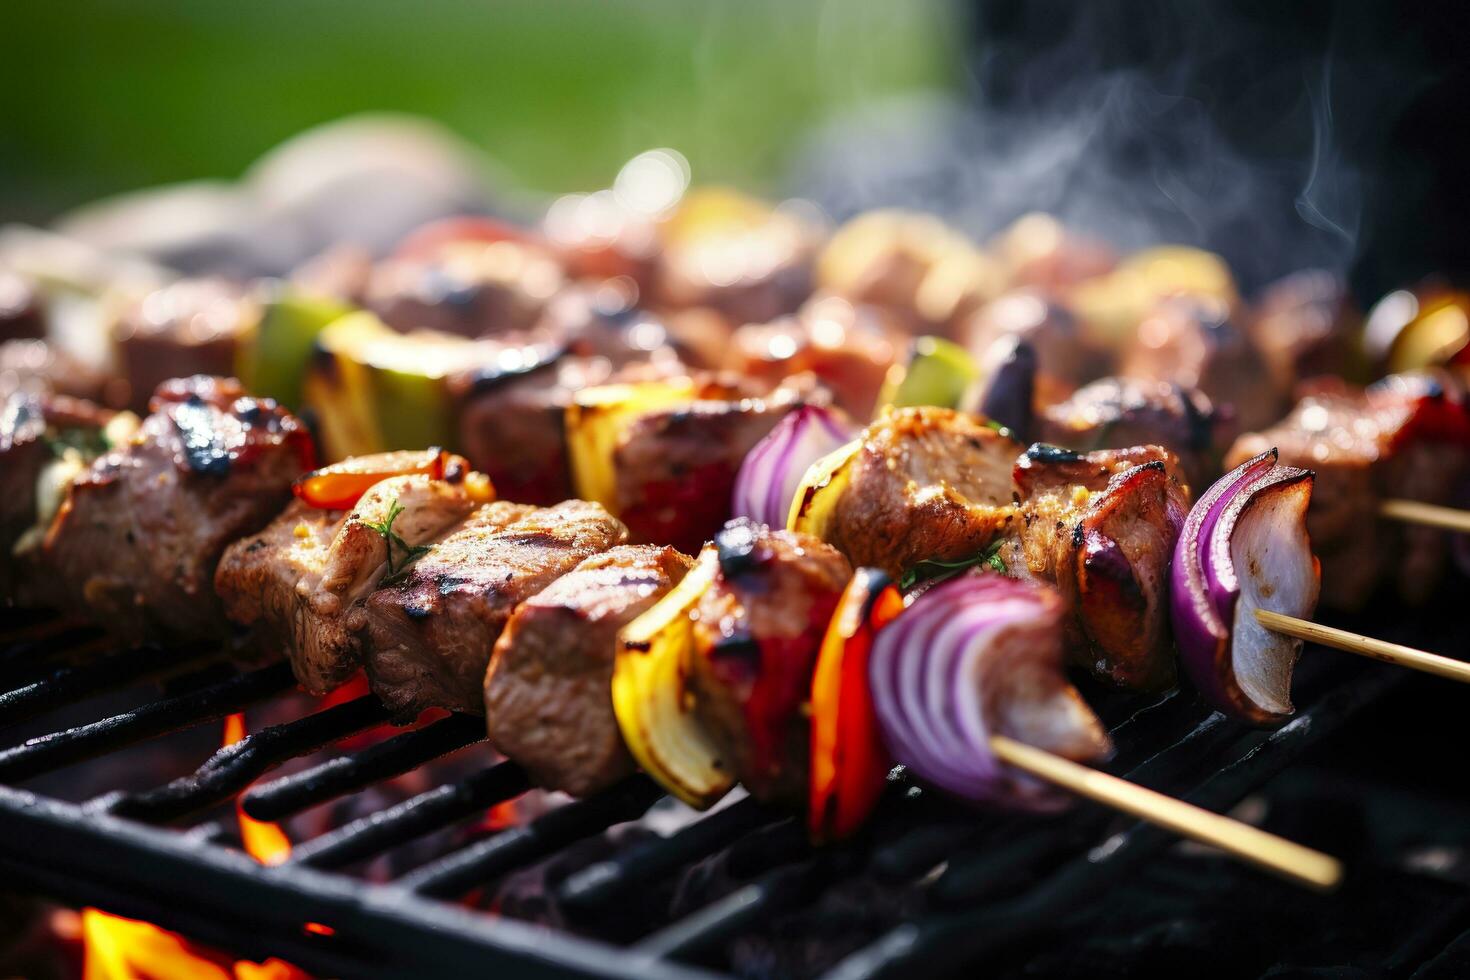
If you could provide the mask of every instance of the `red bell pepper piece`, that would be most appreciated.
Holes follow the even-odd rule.
[[[389,477],[413,474],[426,474],[435,479],[441,479],[456,466],[463,473],[468,474],[468,465],[464,459],[437,447],[426,450],[388,452],[355,457],[315,470],[298,479],[292,487],[295,495],[311,506],[322,509],[350,509],[370,487]]]
[[[860,568],[841,596],[820,648],[812,682],[809,828],[814,841],[837,840],[851,835],[861,827],[880,795],[893,762],[883,744],[868,684],[868,659],[875,633],[903,610],[903,600],[895,584],[879,569]]]

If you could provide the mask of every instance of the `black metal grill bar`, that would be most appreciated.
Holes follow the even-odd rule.
[[[0,781],[12,784],[78,761],[117,750],[139,742],[223,717],[257,701],[290,688],[295,683],[289,664],[280,663],[217,683],[185,695],[153,702],[136,709],[106,718],[87,725],[33,739],[20,746],[0,753]]]
[[[503,762],[460,781],[432,789],[379,812],[352,822],[294,847],[287,863],[324,869],[341,867],[374,856],[395,846],[485,810],[492,806],[520,795],[530,788],[529,778],[522,768],[512,762]]]
[[[92,629],[74,624],[48,635],[44,635],[5,649],[0,656],[0,683],[9,688],[43,675],[51,664],[65,657],[84,659],[116,647],[118,642]]]
[[[375,696],[364,696],[285,724],[269,727],[220,749],[195,772],[156,789],[125,795],[115,800],[108,809],[116,815],[154,823],[170,822],[234,797],[262,775],[283,762],[315,750],[363,730],[391,720],[391,712]]]
[[[100,661],[57,667],[44,676],[20,687],[0,694],[0,728],[31,719],[36,715],[119,685],[127,684],[184,664],[198,657],[203,651],[185,652],[151,646],[123,651]]]
[[[1177,840],[1170,832],[1136,822],[1081,858],[1074,860],[1026,893],[997,904],[936,916],[916,924],[905,924],[839,963],[827,976],[832,980],[944,974],[965,963],[979,962],[993,949],[1035,939],[1057,925],[1069,910],[1103,893],[1107,887]],[[1343,725],[1355,712],[1404,680],[1404,671],[1380,671],[1357,676],[1357,680],[1315,700],[1314,706],[1283,727],[1266,735],[1186,797],[1206,809],[1226,810]]]
[[[242,806],[247,814],[258,820],[278,821],[313,806],[364,788],[376,782],[398,776],[434,759],[484,739],[486,734],[484,720],[476,716],[455,715],[414,731],[395,736],[354,755],[338,757],[307,770],[253,787],[242,797]]]
[[[681,867],[718,850],[744,834],[776,819],[779,815],[752,797],[747,797],[664,838],[645,842],[623,849],[607,860],[595,863],[569,876],[558,891],[558,899],[569,908],[586,913],[603,908],[624,897],[634,888],[672,873]]]
[[[613,825],[641,817],[664,793],[645,776],[637,775],[594,796],[565,805],[523,825],[507,829],[405,875],[397,884],[418,894],[449,898],[467,892],[487,881],[533,862],[573,842],[600,832]]]
[[[409,976],[520,976],[646,980],[695,980],[708,975],[561,934],[551,943],[541,928],[420,898],[395,888],[366,888],[359,882],[294,866],[263,867],[242,854],[192,843],[186,835],[87,812],[78,807],[0,786],[0,839],[26,842],[26,861],[0,857],[0,873],[6,881],[37,889],[74,905],[95,905],[151,921],[253,958],[276,954],[324,975],[394,978]],[[302,933],[307,922],[321,922],[336,932],[331,938]]]
[[[690,959],[749,930],[784,910],[796,907],[812,896],[825,861],[811,858],[796,865],[783,867],[763,875],[759,880],[743,886],[692,914],[643,939],[633,947],[634,951],[653,958],[668,959]]]

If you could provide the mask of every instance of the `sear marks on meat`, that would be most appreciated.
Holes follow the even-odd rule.
[[[216,563],[230,542],[261,529],[290,499],[292,482],[313,466],[310,435],[296,419],[272,401],[248,397],[236,380],[199,376],[166,382],[154,396],[151,413],[128,443],[101,456],[72,482],[44,544],[44,560],[58,575],[69,606],[130,641],[151,637],[175,641],[221,637],[224,623],[213,585]]]
[[[200,375],[228,376],[236,369],[237,351],[244,335],[255,327],[261,316],[260,304],[238,285],[218,279],[183,280],[150,293],[122,312],[111,330],[130,391],[129,406],[140,412],[147,407],[149,394],[169,379]]]
[[[797,388],[784,385],[765,397],[726,400],[719,394],[670,409],[649,412],[636,419],[623,434],[614,453],[617,512],[628,528],[631,540],[637,543],[667,543],[687,552],[697,551],[729,518],[735,478],[744,457],[791,410],[804,401]]]
[[[540,510],[502,502],[486,504],[438,541],[402,575],[401,580],[372,593],[366,605],[371,640],[366,657],[367,674],[375,692],[394,709],[406,715],[434,705],[468,713],[484,710],[483,685],[493,646],[516,607],[591,556],[626,541],[627,529],[596,503],[569,501]]]
[[[1021,445],[975,416],[942,408],[919,407],[891,410],[865,430],[858,453],[849,463],[851,478],[835,506],[824,538],[859,567],[878,567],[897,577],[922,561],[967,559],[1020,529],[1020,514],[1013,501],[1012,470]]]
[[[1348,611],[1362,607],[1381,583],[1392,582],[1402,598],[1411,603],[1426,602],[1439,580],[1447,554],[1447,534],[1435,529],[1380,520],[1376,513],[1383,498],[1402,498],[1454,506],[1456,490],[1470,474],[1470,426],[1463,403],[1432,375],[1394,375],[1364,390],[1333,379],[1320,379],[1286,418],[1270,429],[1240,437],[1229,452],[1224,465],[1233,466],[1268,448],[1277,447],[1282,464],[1314,470],[1316,475],[1307,521],[1308,533],[1322,566],[1322,603]]]
[[[1121,358],[1119,375],[1166,381],[1202,391],[1216,405],[1230,407],[1243,430],[1259,428],[1276,420],[1284,410],[1286,391],[1278,387],[1264,357],[1244,330],[1237,326],[1227,304],[1198,297],[1176,297],[1163,302],[1138,325],[1131,345]]]
[[[1170,560],[1189,502],[1171,453],[1155,445],[1081,455],[1039,445],[1031,447],[1016,465],[1015,479],[1025,513],[1025,529],[1001,548],[1000,556],[1011,574],[1053,583],[1072,613],[1067,640],[1073,661],[1118,686],[1148,690],[1167,687],[1175,678],[1167,598]]]
[[[1042,441],[1082,452],[1142,445],[1161,445],[1177,457],[1190,488],[1206,487],[1220,474],[1219,460],[1233,435],[1233,426],[1216,411],[1209,398],[1199,391],[1168,382],[1129,378],[1103,378],[1082,387],[1068,399],[1043,410],[1037,435]]]
[[[796,804],[806,797],[809,720],[806,712],[816,655],[826,627],[852,571],[849,562],[835,549],[804,533],[772,529],[742,519],[730,522],[716,537],[715,544],[701,554],[700,561],[718,562],[719,574],[696,606],[690,683],[701,716],[748,791],[760,799]]]
[[[610,688],[618,630],[648,609],[684,577],[693,561],[669,547],[624,545],[588,558],[516,609],[496,644],[484,683],[484,702],[490,741],[501,752],[526,768],[541,786],[584,797],[632,773],[634,765],[624,745],[611,702]]]

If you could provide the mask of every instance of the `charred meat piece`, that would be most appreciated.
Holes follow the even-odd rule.
[[[542,315],[549,300],[562,288],[564,281],[561,266],[545,249],[522,242],[508,240],[487,243],[465,241],[451,244],[428,256],[390,259],[375,268],[364,297],[365,306],[398,331],[430,330],[472,338],[488,337],[529,330]]]
[[[237,285],[217,279],[183,280],[151,293],[123,311],[113,326],[113,338],[130,391],[129,406],[140,412],[148,408],[150,394],[168,379],[201,375],[230,376],[236,369],[238,350],[245,334],[258,324],[261,314],[260,304]]]
[[[1361,607],[1380,584],[1392,582],[1402,598],[1412,603],[1426,602],[1438,583],[1447,553],[1447,534],[1434,529],[1379,520],[1377,513],[1381,499],[1401,498],[1454,506],[1456,491],[1470,473],[1470,425],[1463,402],[1432,375],[1393,375],[1365,390],[1323,378],[1278,425],[1240,437],[1225,457],[1228,468],[1276,446],[1281,464],[1314,470],[1316,475],[1306,527],[1322,566],[1322,603],[1349,611]]]
[[[228,544],[263,527],[289,501],[292,483],[314,464],[310,437],[300,422],[272,401],[248,397],[236,380],[198,376],[166,382],[154,395],[151,414],[128,443],[101,456],[72,482],[44,543],[44,559],[62,582],[68,605],[126,639],[157,638],[177,641],[221,636],[225,625],[213,585],[216,564]]]
[[[651,411],[639,416],[620,437],[614,456],[616,511],[626,524],[632,541],[639,543],[668,543],[687,552],[697,551],[729,518],[735,478],[745,455],[790,411],[803,402],[800,390],[786,385],[763,397],[729,400],[710,388],[709,397],[667,409]]]
[[[726,525],[699,560],[719,562],[719,574],[699,601],[694,616],[694,653],[690,681],[700,715],[749,792],[760,799],[793,803],[805,800],[810,731],[805,705],[809,697],[817,651],[828,622],[851,574],[851,565],[834,548],[802,533],[767,528],[741,519]]]
[[[627,529],[597,504],[569,500],[550,508],[532,510],[502,501],[485,505],[431,546],[430,550],[369,598],[366,605],[371,641],[365,658],[372,689],[390,706],[406,715],[433,705],[466,712],[482,712],[484,679],[494,645],[516,607],[589,557],[626,541]]]
[[[1070,311],[1037,290],[1019,290],[1001,296],[982,307],[964,326],[963,341],[981,368],[982,376],[989,376],[1012,349],[1015,342],[1026,343],[1035,352],[1037,364],[1034,395],[1038,407],[1049,406],[1066,398],[1084,382],[1104,372],[1104,355],[1091,347],[1076,318]]]
[[[1358,352],[1354,350],[1354,339],[1361,325],[1361,317],[1342,278],[1325,270],[1303,270],[1271,284],[1260,297],[1250,322],[1250,335],[1269,365],[1279,390],[1291,391],[1298,381],[1324,375],[1346,377],[1357,366]]]
[[[529,770],[540,785],[582,797],[631,774],[634,764],[624,745],[611,702],[610,687],[618,630],[649,608],[683,578],[693,561],[673,548],[629,545],[591,556],[515,609],[497,643],[484,682],[484,702],[491,744]]]
[[[1129,378],[1103,378],[1084,386],[1064,402],[1047,407],[1041,415],[1037,437],[1044,442],[1083,452],[1141,445],[1161,445],[1177,457],[1191,488],[1206,488],[1220,473],[1219,461],[1232,435],[1233,426],[1217,412],[1208,397],[1199,391],[1168,382]]]
[[[126,383],[105,377],[96,369],[83,363],[65,351],[42,340],[13,340],[0,343],[0,400],[18,392],[34,395],[59,394],[92,401],[115,407],[124,403]]]
[[[998,552],[1009,573],[1054,584],[1073,615],[1067,643],[1073,660],[1107,681],[1125,687],[1143,689],[1166,688],[1175,678],[1168,608],[1169,569],[1173,548],[1188,509],[1188,494],[1179,481],[1173,456],[1158,446],[1142,446],[1120,451],[1100,451],[1083,455],[1037,444],[1017,461],[1015,479],[1025,516],[1025,529]]]
[[[837,479],[845,480],[820,534],[858,567],[878,567],[897,577],[922,561],[967,559],[1020,529],[1020,514],[1013,501],[1012,470],[1022,447],[1002,432],[973,415],[942,408],[921,407],[891,410],[864,431],[859,449],[830,487],[838,490]]]
[[[260,645],[289,657],[299,683],[312,694],[324,694],[348,679],[361,665],[361,633],[366,626],[365,601],[383,577],[409,560],[410,554],[461,521],[474,507],[461,478],[437,480],[423,474],[381,480],[365,493],[350,511],[313,509],[297,501],[260,533],[230,545],[220,563],[214,582],[230,619],[237,624],[253,627]]]
[[[742,371],[773,385],[792,375],[808,371],[833,392],[835,402],[855,418],[871,418],[881,389],[898,350],[903,348],[894,325],[875,308],[856,305],[841,297],[823,295],[808,302],[794,315],[765,323],[744,325],[735,331],[733,338]]]
[[[87,402],[59,395],[36,395],[16,392],[0,403],[0,599],[29,604],[48,604],[50,577],[38,573],[37,561],[46,530],[58,510],[70,481],[98,456],[132,435],[138,419],[127,412],[119,415]]]
[[[1229,406],[1243,431],[1273,423],[1285,409],[1286,389],[1279,388],[1265,357],[1245,330],[1237,326],[1233,312],[1224,302],[1198,297],[1176,297],[1164,301],[1139,324],[1130,347],[1123,353],[1118,372],[1123,376],[1171,382],[1200,391],[1218,406]]]

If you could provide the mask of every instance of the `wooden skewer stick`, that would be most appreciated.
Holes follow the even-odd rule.
[[[1342,864],[1335,858],[1251,826],[1003,736],[992,736],[989,745],[1000,760],[1071,792],[1119,810],[1190,839],[1217,848],[1277,876],[1323,892],[1338,886],[1343,874]]]
[[[1470,663],[1331,627],[1265,609],[1257,609],[1255,615],[1259,623],[1268,629],[1348,652],[1470,684]]]
[[[1381,502],[1379,512],[1383,517],[1404,522],[1425,525],[1470,534],[1470,511],[1431,504],[1413,500],[1389,499]]]

